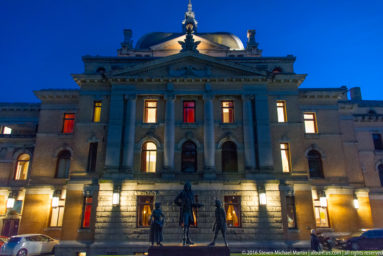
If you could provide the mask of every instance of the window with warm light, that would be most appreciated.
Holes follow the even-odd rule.
[[[316,117],[315,113],[304,113],[304,117],[305,133],[311,134],[313,133],[317,133],[317,128]]]
[[[224,198],[224,202],[226,214],[226,222],[228,227],[240,227],[241,225],[241,197],[239,196],[225,196]]]
[[[291,229],[296,229],[297,227],[296,217],[295,198],[294,196],[286,196],[286,204],[287,220],[288,228]]]
[[[102,103],[101,101],[96,101],[94,102],[93,113],[93,122],[99,122],[101,121],[101,117]]]
[[[326,207],[322,206],[320,200],[315,200],[314,203],[314,210],[316,221],[316,227],[329,227],[329,222],[327,206]]]
[[[96,168],[97,157],[98,143],[96,142],[94,142],[89,144],[89,150],[88,159],[87,168],[88,172],[95,172]]]
[[[63,127],[62,132],[68,134],[73,133],[74,129],[75,115],[74,113],[66,113],[65,115],[64,113]]]
[[[195,101],[184,101],[183,104],[183,115],[184,123],[195,123]]]
[[[137,222],[137,226],[140,227],[149,227],[150,225],[149,220],[150,222],[150,217],[152,213],[153,209],[154,197],[152,196],[138,196],[137,199],[137,217],[138,215]]]
[[[277,112],[278,122],[281,123],[287,122],[286,106],[286,102],[284,101],[277,101],[276,105],[277,107]]]
[[[85,196],[84,199],[83,206],[81,228],[87,229],[85,228],[90,228],[90,223],[92,207],[93,200],[92,196]]]
[[[282,171],[285,173],[287,173],[291,171],[290,157],[290,153],[289,144],[287,143],[281,143],[280,145],[281,155],[282,167]]]
[[[0,126],[0,134],[8,135],[12,134],[12,128],[5,126]]]
[[[157,121],[157,101],[151,100],[146,100],[145,102],[144,119],[144,123],[156,123]]]
[[[222,123],[233,123],[234,121],[234,102],[232,101],[223,101],[221,102],[222,114]]]
[[[156,145],[152,142],[145,142],[142,148],[141,163],[141,171],[146,172],[152,173],[156,172],[157,149]]]
[[[30,160],[30,155],[28,154],[21,154],[18,158],[17,160],[15,176],[14,179],[17,180],[26,180],[27,178],[29,168]]]
[[[53,197],[52,200],[51,214],[50,223],[50,227],[61,227],[63,222],[64,210],[65,200],[60,199],[56,197]]]
[[[69,176],[69,172],[71,155],[69,151],[68,150],[64,150],[59,153],[56,166],[56,178],[68,178]]]
[[[190,226],[192,227],[196,227],[194,228],[198,227],[198,223],[197,219],[198,213],[198,209],[197,207],[193,207],[192,209],[193,219],[193,224],[192,222]],[[194,203],[198,204],[198,195],[195,195],[194,198]]]

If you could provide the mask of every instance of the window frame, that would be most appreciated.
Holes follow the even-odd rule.
[[[183,123],[187,124],[191,124],[196,123],[196,101],[194,100],[184,100],[183,103]],[[188,111],[184,111],[187,110],[192,110],[193,112],[193,120],[194,121],[190,122],[187,121]],[[185,103],[193,103],[194,105],[193,107],[185,106]]]
[[[142,145],[141,154],[141,171],[145,173],[156,173],[157,171],[157,164],[158,148],[156,144],[152,141],[147,141]],[[152,153],[156,154],[155,155],[154,172],[148,171],[146,170],[148,169],[150,170],[151,165],[150,164],[151,163],[150,160],[149,160],[149,168],[148,167],[148,163],[147,158],[148,158],[147,154],[149,154],[149,159],[150,159]],[[152,143],[155,147],[157,149],[145,149],[145,147],[148,143]]]
[[[90,173],[94,173],[96,172],[97,164],[98,146],[98,142],[92,142],[90,143],[89,144],[88,160],[87,165],[87,172]]]
[[[152,195],[138,195],[137,198],[137,205],[136,209],[137,222],[136,224],[137,228],[149,228],[150,226],[149,219],[150,221],[150,215],[149,214],[148,225],[140,225],[141,215],[141,207],[142,205],[143,207],[148,205],[150,208],[151,212],[153,212],[154,208],[154,196]],[[142,203],[140,200],[140,198],[144,198],[146,197],[150,198],[150,202],[148,203]]]
[[[196,143],[195,143],[191,140],[187,140],[182,144],[181,151],[181,172],[184,173],[197,173],[198,167],[198,149]],[[192,162],[185,161],[186,154],[187,152],[192,153],[194,153],[194,163],[193,161],[194,166],[194,170],[193,172],[189,172],[185,171],[186,167],[188,166],[187,164]],[[186,143],[190,144],[189,143],[194,145],[194,149],[192,152],[191,150],[189,151],[184,150],[184,147]]]
[[[56,165],[56,169],[55,178],[69,178],[70,165],[71,159],[71,154],[69,150],[67,150],[63,149],[65,150],[60,151],[57,158]],[[60,160],[69,160],[69,164],[68,171],[69,172],[65,173],[64,177],[58,177],[59,172],[59,168]],[[65,153],[63,152],[68,152],[69,154],[69,158],[65,158],[60,155],[64,154]]]
[[[76,113],[64,113],[63,117],[63,121],[62,132],[64,134],[72,134],[74,133],[74,129],[75,123]],[[69,131],[66,131],[66,122],[70,122],[72,123]],[[73,118],[69,118],[65,117],[68,115],[73,115]]]
[[[277,122],[280,123],[287,123],[288,121],[287,116],[286,101],[284,100],[278,100],[276,101],[277,115]],[[282,107],[282,113],[283,121],[280,121],[280,111],[279,111]],[[279,106],[279,104],[282,104],[282,106]]]
[[[237,173],[238,171],[238,151],[236,143],[235,143],[232,141],[228,140],[223,143],[221,147],[221,168],[223,173]],[[230,153],[234,155],[231,155],[235,161],[235,168],[226,170],[226,166],[225,163],[231,163],[226,161],[229,159],[224,156],[224,152],[228,152],[226,154]],[[231,151],[227,150],[224,150],[224,146],[226,143],[226,146],[228,142],[229,143],[233,145],[234,147],[230,149],[236,149]],[[233,161],[234,163],[234,160]]]
[[[235,111],[234,100],[222,100],[221,103],[221,119],[223,124],[233,124],[235,121]],[[224,121],[224,110],[227,109],[230,111],[228,113],[229,117],[229,121],[231,117],[231,121],[227,122]],[[224,106],[224,103],[231,103],[231,106],[227,107]]]
[[[318,134],[318,129],[316,113],[314,112],[303,112],[303,118],[304,124],[305,134]],[[307,132],[306,123],[307,122],[312,122],[314,128],[314,132]],[[306,120],[305,115],[312,115],[312,119],[307,119]]]
[[[97,123],[101,122],[102,108],[102,101],[94,101],[93,104],[93,112],[92,121],[93,123]],[[97,116],[97,121],[96,119]]]
[[[318,199],[313,201],[314,213],[315,220],[315,224],[317,228],[330,228],[331,226],[330,219],[329,217],[328,206],[326,207],[322,207],[320,204],[320,200]],[[317,213],[316,209],[325,209],[327,220],[327,226],[318,226],[317,217]],[[320,210],[319,213],[320,215]]]
[[[56,228],[61,228],[63,225],[64,214],[65,208],[65,199],[61,199],[60,197],[59,201],[58,206],[54,207],[52,205],[52,201],[50,209],[51,208],[49,220],[49,227]],[[56,225],[52,225],[53,211],[53,210],[57,208],[58,209],[56,223]],[[62,214],[61,225],[59,225],[60,216],[60,212]]]
[[[17,181],[24,181],[28,179],[30,169],[31,165],[31,155],[27,153],[21,153],[17,158],[16,163],[14,175],[14,180]],[[23,179],[17,178],[19,163],[20,162],[28,163],[28,164],[26,172],[25,179]],[[30,158],[27,160],[20,160],[20,157],[24,155],[26,155]],[[20,174],[19,177],[21,174],[20,172]]]
[[[81,218],[81,229],[90,229],[91,225],[92,214],[93,204],[93,196],[89,195],[91,196],[84,196],[83,199],[82,215]],[[88,226],[85,226],[84,224],[85,222],[86,212],[88,209],[90,210],[88,224]],[[91,199],[91,202],[89,203],[88,204],[87,199]],[[86,207],[90,206],[90,209]]]
[[[280,144],[281,162],[282,172],[285,173],[290,173],[292,172],[291,155],[291,151],[290,144],[286,142],[281,142]],[[286,153],[288,166],[288,171],[284,171],[283,154],[284,151],[288,152]],[[287,147],[284,149],[283,150],[282,145],[286,145]]]
[[[241,196],[237,195],[225,195],[224,198],[224,207],[226,215],[225,218],[226,224],[228,228],[241,228],[242,226],[242,211],[241,206],[242,200]],[[230,205],[233,205],[234,210],[236,205],[238,208],[239,214],[237,214],[239,226],[230,226],[227,219],[228,211]],[[227,199],[229,199],[230,198],[234,198],[239,199],[237,203],[229,203]]]
[[[292,205],[292,211],[294,223],[294,225],[293,227],[289,227],[289,223],[287,218],[287,228],[290,230],[298,229],[297,220],[296,209],[295,196],[293,195],[286,195],[285,199],[286,201],[286,216],[288,219],[289,213],[289,200],[287,199],[291,199]]]
[[[324,178],[323,163],[322,158],[322,154],[318,151],[314,149],[311,149],[307,154],[308,165],[309,169],[309,177],[312,178]],[[320,174],[317,176],[312,176],[311,168],[310,167],[310,162],[312,166],[312,163],[315,161],[317,161],[319,164],[320,169],[318,174]],[[317,158],[310,156],[311,151],[312,152],[316,152],[319,157]]]
[[[374,146],[374,150],[383,150],[383,146],[382,135],[379,133],[372,133],[372,137]],[[379,138],[374,138],[377,137]]]
[[[143,123],[148,124],[154,124],[158,123],[158,100],[154,99],[145,99],[144,102],[144,116]],[[148,121],[149,115],[149,109],[155,109],[155,120],[154,122],[150,122]],[[152,103],[155,102],[157,106],[153,107],[148,106],[148,103]]]

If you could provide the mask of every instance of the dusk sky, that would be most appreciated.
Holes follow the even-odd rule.
[[[37,98],[33,95],[33,90],[52,88],[79,88],[69,74],[83,72],[82,56],[89,55],[115,56],[123,38],[123,28],[133,29],[134,43],[144,34],[157,31],[170,32],[181,32],[181,22],[187,9],[187,0],[102,0],[0,0],[0,83],[1,89],[0,102],[38,102]],[[285,56],[289,54],[296,55],[295,72],[309,74],[301,87],[339,87],[343,85],[348,87],[361,86],[364,99],[383,100],[382,72],[383,68],[383,0],[354,1],[350,0],[241,0],[234,1],[222,0],[192,0],[193,6],[199,26],[199,32],[230,32],[238,36],[245,43],[247,29],[257,29],[256,39],[265,56]]]

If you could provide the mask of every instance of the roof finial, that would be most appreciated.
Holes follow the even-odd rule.
[[[188,6],[188,10],[189,11],[185,12],[185,18],[182,23],[183,32],[185,33],[187,32],[186,25],[188,22],[192,21],[192,22],[194,26],[194,32],[198,31],[197,30],[197,25],[198,23],[195,18],[195,14],[192,9],[192,5],[191,0],[189,0]]]

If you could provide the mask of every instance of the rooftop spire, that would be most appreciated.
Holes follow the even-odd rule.
[[[194,31],[195,32],[197,31],[197,27],[198,23],[195,18],[195,14],[192,9],[192,5],[191,0],[189,0],[188,6],[188,10],[189,11],[185,12],[185,18],[182,23],[182,28],[184,33],[188,32],[187,31],[186,26],[187,23],[193,23]]]

